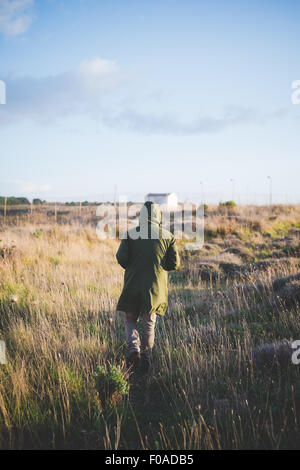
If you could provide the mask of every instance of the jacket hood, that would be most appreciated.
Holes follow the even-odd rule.
[[[147,201],[142,207],[140,212],[139,219],[140,225],[141,225],[146,222],[148,223],[152,223],[160,225],[162,220],[162,216],[161,211],[158,205],[157,204],[150,201]]]

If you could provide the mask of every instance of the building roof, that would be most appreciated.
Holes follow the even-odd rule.
[[[150,196],[168,196],[172,194],[175,194],[173,193],[149,193],[145,196],[149,197]]]

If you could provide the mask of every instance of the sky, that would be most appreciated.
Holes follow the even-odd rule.
[[[292,103],[292,83],[300,79],[300,54],[299,1],[265,0],[256,1],[188,0],[0,0],[0,79],[6,85],[6,104],[0,104],[0,195],[12,195],[49,200],[112,200],[115,194],[141,201],[147,192],[176,192],[181,200],[199,200],[203,197],[208,204],[233,199],[240,203],[268,203],[270,189],[273,202],[287,203],[300,202],[299,176],[300,172],[299,144],[300,105]]]

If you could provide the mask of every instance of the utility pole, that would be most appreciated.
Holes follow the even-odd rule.
[[[117,193],[117,185],[115,185],[114,188],[114,207],[116,207],[116,203]]]
[[[6,218],[7,206],[7,197],[5,197],[4,202],[4,223],[6,222]]]
[[[271,207],[272,203],[272,178],[271,176],[267,176],[267,178],[269,181],[269,204]]]
[[[232,184],[232,201],[234,201],[235,195],[235,181],[232,177],[230,180]]]
[[[204,195],[203,186],[204,186],[202,181],[200,181],[201,189],[201,204],[204,204]]]

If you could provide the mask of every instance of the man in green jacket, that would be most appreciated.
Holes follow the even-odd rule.
[[[180,263],[179,256],[174,236],[168,231],[161,227],[161,212],[158,206],[154,203],[147,201],[142,208],[139,217],[139,226],[128,231],[122,240],[116,255],[117,261],[125,270],[123,289],[117,305],[117,310],[125,312],[125,329],[127,345],[130,354],[129,362],[136,368],[140,365],[142,371],[148,372],[151,364],[151,353],[154,343],[154,332],[156,320],[156,315],[164,315],[167,307],[168,295],[168,271],[179,269]],[[137,319],[141,319],[142,333],[141,341],[137,329]]]

